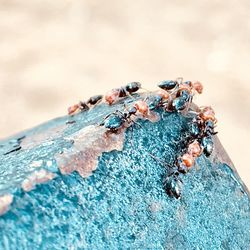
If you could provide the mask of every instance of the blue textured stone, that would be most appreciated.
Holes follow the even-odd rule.
[[[87,126],[98,124],[110,113],[115,110],[124,108],[123,103],[109,107],[105,105],[99,105],[95,108],[72,117],[64,117],[56,119],[6,140],[0,142],[0,195],[13,194],[13,202],[10,206],[8,211],[0,217],[0,249],[157,249],[249,249],[250,243],[250,201],[248,192],[237,174],[229,163],[223,161],[217,148],[214,154],[209,159],[203,155],[199,158],[195,167],[188,173],[182,177],[183,185],[182,197],[178,200],[168,197],[163,188],[163,180],[169,170],[164,166],[164,162],[171,164],[183,148],[183,138],[190,133],[190,119],[176,113],[160,113],[162,119],[155,123],[144,120],[137,121],[141,126],[134,125],[126,130],[126,138],[123,150],[103,153],[99,158],[97,170],[89,178],[83,178],[76,172],[66,175],[62,175],[59,170],[55,155],[66,150],[73,150],[75,144],[66,138]],[[33,190],[26,192],[21,188],[23,181],[38,169],[46,169],[56,175],[54,179],[36,186]],[[22,149],[9,153],[14,148],[20,145],[25,145]],[[34,166],[34,162],[39,162],[38,166]],[[151,154],[157,157],[152,159]]]

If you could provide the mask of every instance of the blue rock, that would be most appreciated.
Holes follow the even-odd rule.
[[[216,140],[214,153],[208,158],[204,155],[199,158],[195,167],[182,178],[182,195],[179,200],[169,197],[164,190],[163,181],[169,170],[166,166],[174,162],[183,147],[182,139],[190,132],[190,119],[179,114],[158,111],[161,117],[160,121],[153,123],[147,120],[139,120],[126,130],[124,145],[122,151],[109,148],[108,152],[91,151],[91,145],[100,130],[86,138],[86,129],[90,128],[94,131],[103,118],[115,110],[125,108],[122,103],[110,107],[103,104],[72,117],[59,118],[0,142],[0,197],[13,197],[13,201],[9,199],[0,219],[0,249],[157,249],[250,249],[250,204],[249,193]],[[82,165],[89,164],[88,158],[98,154],[98,164],[91,176],[87,177],[88,173],[80,171]],[[72,172],[64,166],[73,166],[74,161],[78,167]],[[83,149],[88,152],[87,156],[82,154]]]

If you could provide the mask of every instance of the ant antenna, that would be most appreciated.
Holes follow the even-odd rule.
[[[143,90],[145,91],[150,92],[151,92],[151,91],[143,87],[139,88]]]

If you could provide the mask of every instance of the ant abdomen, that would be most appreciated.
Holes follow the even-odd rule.
[[[179,199],[181,196],[183,183],[182,182],[177,174],[173,174],[173,175],[167,177],[164,181],[164,188],[166,192],[170,197],[175,197],[173,198]]]
[[[121,116],[114,114],[110,115],[107,119],[106,117],[105,121],[100,125],[104,125],[104,127],[113,132],[117,131],[122,126],[124,122],[124,121]]]
[[[132,83],[128,83],[125,87],[125,90],[130,93],[130,94],[135,92],[139,90],[141,87],[141,83],[137,82],[130,82]]]
[[[159,87],[162,89],[167,90],[171,90],[175,88],[177,84],[177,82],[175,81],[170,80],[166,80],[164,81],[163,81],[158,84],[158,88]]]
[[[208,157],[212,154],[214,147],[214,145],[213,140],[211,136],[209,136],[202,138],[201,143],[201,146],[202,144],[204,154]]]

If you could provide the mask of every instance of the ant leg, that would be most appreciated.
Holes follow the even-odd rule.
[[[164,166],[167,166],[169,170],[170,169],[173,169],[173,166],[172,166],[168,163],[155,156],[149,152],[145,151],[146,153],[147,154],[153,158],[155,160]]]
[[[181,113],[185,116],[187,116],[187,113],[188,115],[192,102],[193,98],[193,94],[192,96],[190,96],[185,108]]]
[[[131,136],[130,141],[132,149],[133,148],[135,148],[133,139],[134,137],[134,129],[132,125],[131,127]]]
[[[131,93],[127,92],[127,97],[131,97],[135,102],[136,100],[136,99]],[[124,96],[124,98],[125,98],[125,97]]]
[[[189,110],[188,113],[191,114],[198,115],[199,113],[198,112],[193,110]]]
[[[183,77],[177,77],[176,80],[177,83],[180,84],[183,82]]]
[[[143,127],[137,122],[133,120],[130,121],[130,122],[136,125],[141,128]]]

